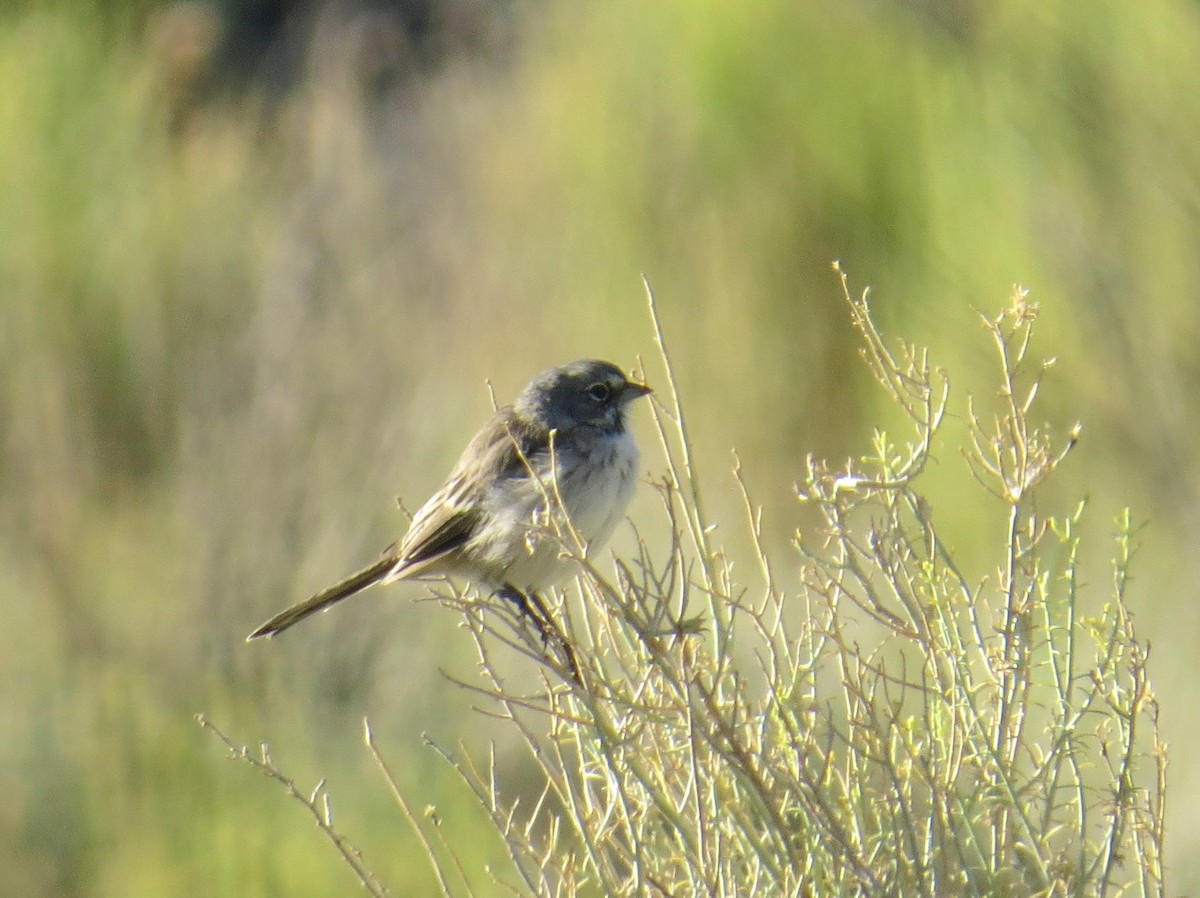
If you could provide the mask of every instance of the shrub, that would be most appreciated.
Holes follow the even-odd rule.
[[[1076,444],[1078,426],[1058,440],[1031,417],[1048,364],[1034,362],[1030,345],[1038,308],[1018,289],[1008,309],[983,323],[998,356],[999,411],[988,417],[967,401],[964,478],[1008,520],[993,572],[964,571],[921,486],[950,403],[949,381],[920,349],[883,340],[865,296],[853,297],[842,275],[843,290],[871,372],[914,431],[904,442],[877,431],[870,453],[839,467],[807,458],[797,492],[820,522],[797,536],[800,578],[781,574],[765,546],[762,521],[736,469],[761,578],[756,589],[738,583],[729,556],[713,541],[668,353],[663,348],[668,400],[654,412],[667,470],[655,484],[670,547],[653,550],[648,539],[608,577],[583,553],[566,526],[547,525],[582,566],[576,589],[552,597],[561,646],[499,604],[450,587],[441,599],[461,612],[477,644],[485,684],[464,686],[487,696],[487,712],[517,732],[546,785],[531,807],[504,797],[493,754],[436,746],[478,798],[508,848],[514,874],[496,878],[515,894],[572,895],[1162,895],[1164,749],[1157,735],[1157,707],[1146,673],[1147,646],[1137,639],[1125,597],[1136,536],[1128,512],[1119,517],[1110,589],[1100,601],[1081,581],[1083,504],[1058,517],[1039,512],[1036,496]],[[456,853],[429,819],[418,819],[398,790],[368,729],[368,741],[410,822],[421,836],[446,896],[471,890]],[[534,690],[513,685],[502,643],[544,664],[546,675]],[[564,644],[580,661],[577,680]]]

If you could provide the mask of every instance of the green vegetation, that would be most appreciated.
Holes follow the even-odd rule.
[[[759,566],[757,588],[740,581],[729,556],[715,541],[689,461],[693,453],[669,360],[664,378],[674,399],[654,416],[669,470],[657,485],[671,548],[659,554],[642,542],[633,561],[618,560],[611,580],[583,555],[567,525],[548,533],[582,564],[578,588],[559,598],[555,616],[583,664],[581,678],[498,599],[482,608],[478,595],[451,591],[442,602],[466,620],[476,641],[485,682],[462,684],[483,698],[489,719],[518,733],[546,785],[534,803],[509,797],[493,751],[468,743],[432,746],[465,781],[506,843],[513,864],[493,880],[516,895],[1116,895],[1162,896],[1166,755],[1146,666],[1148,647],[1136,637],[1126,596],[1135,539],[1128,511],[1119,519],[1111,588],[1095,591],[1081,581],[1083,504],[1062,518],[1039,511],[1041,489],[1076,445],[1076,429],[1059,441],[1033,417],[1047,367],[1029,354],[1037,308],[1019,291],[1004,314],[985,323],[998,354],[1000,400],[992,418],[967,402],[971,439],[962,476],[1004,509],[1009,521],[992,566],[977,574],[961,567],[920,487],[948,404],[949,382],[924,351],[883,341],[865,301],[846,294],[869,367],[913,429],[913,438],[895,444],[880,431],[873,452],[844,467],[809,458],[799,498],[819,508],[821,524],[797,538],[804,559],[797,584],[762,544],[762,514],[742,488]],[[368,728],[367,742],[407,820],[420,834],[444,895],[472,894],[478,873],[435,815],[415,815]],[[315,817],[371,895],[388,894],[361,856],[332,827],[321,786],[307,801],[262,751],[261,760],[217,733],[238,756],[281,782]],[[550,669],[539,689],[511,677],[513,651]]]
[[[397,894],[429,894],[436,880],[356,736],[364,715],[413,807],[431,804],[469,869],[504,865],[508,852],[447,767],[418,743],[496,745],[496,765],[512,794],[536,801],[542,777],[512,732],[470,711],[472,701],[439,673],[477,683],[477,660],[461,620],[414,588],[381,592],[267,646],[243,646],[244,633],[267,613],[370,557],[404,525],[387,496],[419,504],[488,409],[487,377],[504,400],[538,367],[578,356],[653,357],[636,278],[644,270],[655,284],[690,420],[693,475],[706,485],[705,514],[739,582],[751,582],[759,536],[780,590],[795,583],[788,536],[824,527],[820,501],[797,506],[791,484],[806,480],[805,458],[860,456],[871,423],[902,434],[907,418],[872,389],[827,264],[843,258],[859,282],[878,285],[874,309],[885,332],[918,337],[982,405],[994,396],[976,316],[1021,279],[1040,305],[1040,344],[1061,358],[1038,419],[1085,422],[1080,448],[1038,491],[1043,568],[1094,588],[1112,578],[1096,551],[1069,567],[1075,539],[1094,547],[1126,504],[1151,523],[1127,595],[1151,664],[1172,760],[1166,867],[1176,894],[1200,884],[1194,745],[1196,526],[1200,296],[1200,94],[1191,87],[1200,47],[1200,13],[1186,0],[1121,3],[693,3],[508,5],[487,50],[378,77],[377,53],[406,53],[373,18],[327,15],[308,32],[294,72],[283,83],[222,82],[208,18],[166,17],[239,5],[23,0],[0,13],[0,576],[8,598],[0,631],[0,892],[34,896],[339,894],[354,886],[348,870],[268,782],[248,781],[190,719],[201,708],[237,741],[269,740],[279,765],[303,784],[326,778],[343,830]],[[964,486],[962,462],[934,441],[920,489],[959,568],[997,583],[996,538],[1009,532],[1005,504]],[[644,488],[631,514],[656,565],[671,552],[660,493]],[[884,619],[855,633],[859,646],[890,644],[888,664],[919,663]],[[743,501],[726,473],[735,446],[748,492],[765,506],[755,532],[738,527]],[[973,424],[956,395],[937,439],[970,446]],[[847,497],[883,516],[904,491],[867,491]],[[1056,721],[1046,699],[1021,731],[1038,744]],[[657,479],[666,465],[641,419],[646,469]],[[1053,639],[1030,664],[1044,672],[1069,655]],[[928,597],[950,598],[941,568],[926,572]],[[639,558],[639,542],[627,531],[612,545],[619,558]],[[532,662],[514,654],[504,659],[530,676]]]

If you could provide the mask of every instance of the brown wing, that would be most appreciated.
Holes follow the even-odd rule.
[[[414,577],[436,566],[437,562],[465,544],[473,537],[481,523],[480,505],[484,495],[499,480],[529,477],[527,461],[548,447],[548,434],[542,433],[515,418],[510,407],[503,407],[477,434],[459,459],[445,483],[417,512],[409,529],[399,545],[399,563],[388,579]]]
[[[477,435],[460,458],[444,486],[418,511],[404,539],[388,548],[376,562],[359,572],[278,614],[250,634],[249,639],[273,636],[315,613],[322,611],[376,583],[417,576],[435,567],[438,562],[470,540],[481,522],[480,500],[498,480],[529,476],[527,462],[548,450],[548,434],[517,421],[508,407],[500,410]]]

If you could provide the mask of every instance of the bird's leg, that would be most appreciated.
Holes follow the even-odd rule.
[[[544,634],[545,628],[545,623],[549,618],[548,611],[536,593],[527,594],[509,584],[505,585],[496,591],[496,595],[510,602],[516,606],[522,618],[530,618]]]
[[[535,591],[523,592],[510,584],[506,584],[497,591],[496,595],[515,604],[522,617],[531,619],[542,635],[544,648],[553,640],[561,649],[572,679],[578,684],[582,685],[577,659],[573,650],[565,636],[556,626],[540,596]]]

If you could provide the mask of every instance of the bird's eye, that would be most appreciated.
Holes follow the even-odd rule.
[[[598,382],[587,388],[587,394],[596,402],[603,402],[609,399],[612,391],[610,385],[604,382]]]

